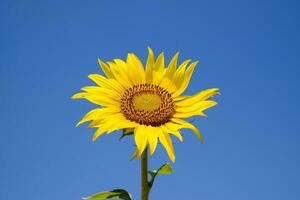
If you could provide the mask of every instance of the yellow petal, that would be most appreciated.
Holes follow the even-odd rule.
[[[195,112],[179,113],[174,114],[173,116],[177,118],[189,118],[193,116],[198,116],[207,117],[207,115],[201,111],[195,111]]]
[[[106,65],[102,60],[98,59],[98,63],[100,66],[105,75],[109,78],[114,78],[114,77],[109,67],[109,66]]]
[[[167,68],[167,70],[166,74],[169,75],[174,74],[174,73],[176,70],[178,60],[179,54],[179,52],[177,52],[172,58]]]
[[[103,119],[99,120],[100,119],[96,119],[91,122],[90,123],[88,126],[88,128],[98,128],[102,125]]]
[[[180,101],[190,97],[191,96],[177,96],[179,97],[174,97],[173,99],[176,103],[176,101]]]
[[[183,113],[196,112],[203,111],[207,109],[216,105],[217,103],[217,102],[209,100],[205,100],[207,101],[201,101],[197,102],[192,105],[188,106],[176,106],[176,112]]]
[[[191,60],[185,60],[178,68],[175,72],[175,74],[173,71],[173,74],[166,75],[165,74],[163,79],[159,85],[166,89],[169,93],[174,94],[177,90],[181,87],[184,80],[185,71],[186,67]],[[173,96],[175,95],[171,95]],[[167,83],[164,83],[165,82]]]
[[[175,73],[172,79],[172,81],[176,86],[177,89],[181,86],[184,79],[184,76],[186,67],[191,60],[185,60],[178,68]]]
[[[160,131],[156,129],[160,129],[159,128],[148,126],[146,128],[147,137],[150,148],[150,155],[152,156],[155,151],[155,150],[157,146],[158,138],[158,134],[156,134]]]
[[[85,92],[79,92],[81,93],[77,93],[71,96],[73,97],[70,98],[74,99],[78,99],[85,98],[86,94]]]
[[[169,157],[172,162],[175,162],[175,157],[174,150],[173,146],[172,141],[168,133],[166,133],[161,130],[159,136],[159,140],[164,147]]]
[[[153,79],[153,72],[155,57],[154,59],[154,54],[151,48],[149,46],[148,49],[148,57],[146,65],[146,70],[145,75],[146,73],[146,83],[152,83]]]
[[[160,85],[160,83],[162,80],[164,76],[165,71],[164,64],[164,53],[162,52],[158,57],[154,65],[153,72],[153,82],[151,83],[158,85]]]
[[[177,97],[183,93],[186,89],[187,88],[189,83],[194,70],[198,62],[198,61],[191,63],[188,69],[187,69],[183,78],[183,82],[179,85],[179,89],[171,96],[176,97]]]
[[[112,64],[113,62],[117,67],[118,69],[117,70],[121,69],[126,72],[128,71],[128,67],[126,62],[124,60],[117,58],[118,59],[113,59],[113,60]]]
[[[131,54],[132,58],[133,61],[135,66],[136,66],[138,73],[142,79],[143,82],[145,82],[145,72],[143,64],[139,58],[133,53]]]
[[[173,131],[169,133],[171,134],[178,138],[179,140],[179,141],[183,142],[183,138],[180,132],[178,131]]]
[[[174,75],[176,70],[177,64],[179,53],[176,53],[173,57],[169,64],[161,81],[160,84],[161,87],[166,89],[167,90],[171,93],[173,92],[173,90],[169,90],[170,88],[169,86],[174,84],[172,81],[172,79]],[[171,87],[174,88],[176,87]]]
[[[103,126],[103,124],[110,120],[111,117],[113,119],[119,117],[120,114],[118,113],[112,113],[114,114],[98,115],[96,119],[92,119],[94,120],[88,125],[88,128],[98,128],[102,126]]]
[[[118,69],[115,69],[121,72],[124,77],[124,79],[128,80],[128,84],[131,86],[135,85],[134,84],[134,83],[131,79],[129,73],[130,75],[130,70],[133,70],[129,68],[131,67],[127,64],[127,63],[120,59],[114,59],[115,64],[116,64]]]
[[[138,156],[139,150],[137,148],[134,153],[131,157],[131,160],[133,160],[137,158]]]
[[[114,63],[119,67],[117,68],[122,68],[119,70],[125,71],[123,72],[128,73],[129,69],[129,67],[127,63],[121,59],[114,59]]]
[[[174,115],[174,117],[179,118],[187,118],[191,117],[195,115],[206,116],[203,112],[205,110],[216,105],[218,103],[214,101],[201,101],[196,103],[195,104],[190,106],[176,107],[176,112]]]
[[[112,107],[113,108],[98,108],[94,109],[89,112],[83,117],[81,121],[78,122],[76,126],[78,126],[85,122],[93,120],[96,120],[100,118],[100,116],[106,115],[105,116],[112,114],[118,113],[119,111],[119,110]]]
[[[139,152],[138,151],[138,156],[140,156],[143,152],[147,144],[147,133],[145,131],[145,127],[144,125],[140,125],[135,128],[134,133],[135,142],[137,146],[137,148]]]
[[[190,106],[198,102],[207,100],[208,98],[212,97],[217,94],[219,94],[219,89],[217,88],[212,88],[200,92],[190,97],[188,97],[180,101],[175,102],[176,106],[180,107],[184,107]]]
[[[173,135],[178,138],[181,142],[183,141],[183,137],[182,136],[178,130],[178,129],[175,130],[171,129],[169,125],[166,124],[170,123],[171,122],[169,122],[165,124],[161,126],[161,127],[163,131]]]
[[[130,121],[125,118],[122,113],[115,113],[117,114],[112,114],[102,115],[95,120],[96,121],[100,121],[100,123],[96,122],[98,124],[93,125],[92,128],[97,128],[103,126],[103,124],[107,124],[105,125],[110,127],[107,128],[108,133],[110,133],[115,130],[120,129],[129,128],[133,128],[137,126],[138,124],[135,122]]]
[[[127,120],[120,114],[118,115],[120,116],[111,116],[107,118],[101,122],[100,126],[93,136],[93,141],[94,141],[101,135],[105,132],[110,133],[117,130],[125,128],[131,128],[136,126],[136,124],[131,122]]]
[[[92,80],[97,84],[100,86],[110,89],[115,90],[115,91],[120,93],[122,94],[124,90],[122,87],[116,80],[112,79],[108,79],[98,74],[92,74],[88,76],[91,80]]]
[[[114,62],[121,68],[126,71],[127,71],[127,67],[126,62],[121,59],[114,59]]]
[[[129,53],[127,57],[127,61],[126,62],[128,66],[128,74],[130,78],[133,82],[135,84],[140,84],[145,83],[145,74],[142,63],[141,62],[137,57],[137,56],[132,53]]]
[[[122,95],[114,90],[112,90],[110,89],[97,86],[86,86],[82,88],[81,89],[81,90],[91,94],[104,95],[112,98],[116,100],[120,100],[122,96]]]
[[[105,133],[105,129],[104,131],[103,128],[98,128],[96,132],[94,134],[92,140],[94,141],[98,140],[96,139],[98,138],[103,134]]]
[[[199,131],[195,126],[188,122],[184,120],[176,118],[172,118],[171,121],[172,121],[179,124],[183,125],[183,128],[187,128],[192,130],[198,138],[202,144],[203,142],[203,138]]]
[[[107,134],[109,134],[115,131],[116,130],[123,129],[127,128],[125,129],[132,129],[132,130],[139,125],[137,123],[126,120],[126,118],[123,122],[121,119],[117,119],[113,122],[114,124],[115,125],[111,127],[113,128],[108,129]]]
[[[133,84],[129,77],[128,78],[128,74],[126,70],[122,67],[121,67],[117,64],[112,62],[108,62],[108,63],[113,74],[115,78],[115,80],[119,82],[120,84],[120,85],[124,86],[125,90],[126,89],[132,86]]]
[[[154,65],[154,71],[162,71],[164,67],[164,54],[165,53],[161,52],[158,57]]]
[[[88,126],[88,128],[98,128],[102,126],[104,125],[102,124],[113,121],[113,123],[116,123],[116,121],[114,120],[119,120],[121,121],[125,118],[123,117],[122,117],[120,113],[115,113],[111,114],[101,115],[97,116],[97,119],[94,119]],[[108,131],[112,129],[110,126],[106,131],[108,132]],[[126,123],[126,126],[122,125],[127,128],[128,127],[129,127]],[[117,123],[119,125],[121,123]],[[112,123],[109,124],[112,125]],[[117,127],[116,125],[115,127]]]
[[[120,101],[110,98],[107,96],[101,96],[96,94],[92,94],[83,92],[82,93],[78,93],[72,96],[73,99],[76,99],[83,98],[95,104],[102,106],[111,106],[120,107]]]
[[[109,127],[110,129],[113,123],[113,121],[111,120],[107,120],[109,121],[103,122],[102,121],[100,126],[94,134],[92,140],[95,141],[103,134],[108,131]]]

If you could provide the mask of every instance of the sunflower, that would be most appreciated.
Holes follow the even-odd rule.
[[[183,142],[183,138],[179,130],[186,128],[191,129],[202,143],[203,139],[197,128],[191,123],[183,119],[195,116],[206,116],[203,111],[216,105],[216,102],[208,99],[213,96],[219,93],[219,88],[214,88],[208,89],[191,96],[182,96],[182,94],[187,88],[194,70],[198,62],[191,62],[191,60],[186,60],[177,66],[179,53],[176,53],[167,66],[165,66],[165,60],[163,52],[155,59],[153,51],[148,47],[149,53],[145,68],[139,58],[133,53],[128,54],[126,61],[119,59],[114,59],[113,62],[104,62],[99,59],[98,62],[105,76],[98,74],[92,74],[88,76],[92,81],[96,83],[96,86],[87,86],[80,89],[83,91],[72,96],[73,99],[85,99],[99,106],[87,113],[77,125],[90,121],[89,128],[97,128],[93,136],[93,142],[100,136],[105,133],[109,134],[115,131],[122,129],[126,132],[133,132],[136,148],[133,158],[139,157],[148,145],[152,156],[159,142],[162,144],[171,160],[175,163],[175,155],[172,140],[170,135],[173,135]]]

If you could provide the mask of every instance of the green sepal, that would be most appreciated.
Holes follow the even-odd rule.
[[[149,181],[149,185],[150,189],[152,187],[154,182],[157,175],[160,174],[166,175],[174,173],[173,172],[173,170],[170,164],[171,163],[166,163],[164,164],[157,170],[148,171],[148,172],[151,176],[151,180]]]
[[[124,129],[122,130],[122,134],[120,138],[118,139],[120,140],[126,136],[133,135],[133,129],[129,128]]]
[[[114,198],[116,198],[124,200],[133,200],[132,195],[125,190],[121,189],[113,189],[115,190],[101,192],[94,194],[88,197],[84,197],[83,200],[104,200]]]

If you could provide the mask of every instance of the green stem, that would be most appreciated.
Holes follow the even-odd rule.
[[[146,148],[142,154],[141,157],[141,200],[148,200],[149,194],[148,174],[148,157],[147,159],[148,153],[148,149],[146,146]]]

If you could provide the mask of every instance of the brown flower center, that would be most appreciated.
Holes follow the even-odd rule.
[[[126,90],[122,96],[121,101],[121,111],[125,117],[129,120],[134,121],[140,124],[147,125],[155,126],[159,126],[168,122],[172,117],[175,111],[174,103],[170,93],[169,93],[164,89],[156,85],[150,84],[139,84],[141,85],[136,85]]]

